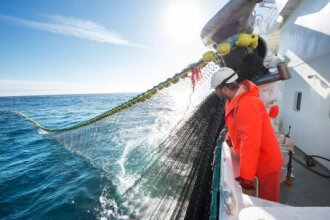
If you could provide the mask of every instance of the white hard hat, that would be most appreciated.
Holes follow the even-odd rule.
[[[211,88],[215,89],[218,86],[225,81],[225,83],[229,83],[234,82],[237,78],[238,80],[238,75],[235,73],[233,69],[226,67],[222,67],[222,68],[213,74],[211,78]]]

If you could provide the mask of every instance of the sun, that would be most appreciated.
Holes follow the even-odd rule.
[[[201,11],[199,5],[193,2],[189,1],[183,2],[178,2],[174,5],[170,6],[167,11],[165,18],[166,28],[166,32],[171,39],[180,43],[189,42],[194,39],[199,38],[201,29],[203,24],[202,21]]]

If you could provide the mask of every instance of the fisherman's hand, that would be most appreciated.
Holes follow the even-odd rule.
[[[235,180],[239,182],[239,183],[242,187],[243,189],[251,191],[249,190],[255,190],[255,187],[253,181],[251,181],[244,179],[240,177],[236,177]]]

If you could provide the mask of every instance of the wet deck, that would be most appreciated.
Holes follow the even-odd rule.
[[[295,206],[330,206],[330,178],[325,178],[320,176],[308,169],[303,166],[299,163],[293,160],[293,170],[294,178],[292,187],[288,186],[283,183],[281,184],[280,203]],[[317,162],[315,167],[311,168],[323,174],[330,175],[330,171],[319,163]],[[305,162],[304,158],[305,154],[300,150],[297,147],[294,151],[294,157],[298,159],[303,162]]]

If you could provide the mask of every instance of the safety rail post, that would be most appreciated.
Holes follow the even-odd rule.
[[[213,164],[213,170],[212,185],[211,194],[212,192],[211,198],[210,215],[209,220],[217,220],[218,218],[219,211],[220,191],[220,177],[221,159],[221,155],[222,145],[224,141],[226,134],[222,133],[219,138],[218,137],[217,144],[215,150]]]

